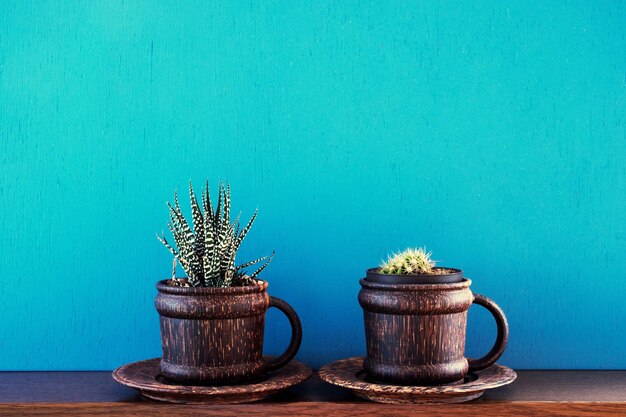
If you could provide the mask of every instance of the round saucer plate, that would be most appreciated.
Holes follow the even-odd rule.
[[[320,378],[328,383],[349,389],[357,396],[369,400],[383,403],[404,404],[424,404],[457,403],[473,400],[481,396],[485,390],[507,385],[515,380],[517,376],[514,370],[501,365],[495,364],[486,369],[468,374],[464,382],[456,385],[426,386],[412,386],[388,385],[369,382],[365,379],[365,373],[363,369],[363,357],[354,357],[330,363],[322,367],[319,371]]]
[[[143,397],[164,402],[187,404],[231,404],[258,401],[306,380],[311,376],[312,372],[310,368],[300,362],[293,360],[288,364],[278,370],[268,373],[265,380],[255,383],[244,385],[218,386],[188,386],[169,383],[161,379],[159,366],[160,358],[155,358],[125,365],[118,368],[113,372],[113,378],[121,384],[139,391]]]

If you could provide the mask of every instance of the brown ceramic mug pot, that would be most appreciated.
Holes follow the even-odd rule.
[[[507,343],[509,331],[506,317],[498,305],[488,298],[470,291],[471,280],[464,278],[461,270],[446,268],[451,273],[438,275],[383,275],[372,269],[368,270],[366,278],[360,280],[361,288],[358,298],[364,312],[367,355],[364,361],[364,368],[368,377],[374,381],[404,385],[437,385],[461,382],[468,372],[483,369],[493,364],[502,354]],[[466,334],[467,312],[473,303],[486,307],[495,318],[497,325],[497,337],[494,347],[481,359],[468,359],[464,357]]]
[[[158,294],[155,301],[156,308],[159,313],[163,354],[160,365],[162,376],[173,382],[190,385],[229,385],[249,383],[260,379],[264,373],[284,366],[293,358],[299,349],[302,337],[301,323],[297,314],[285,301],[268,295],[267,290],[268,284],[264,281],[257,281],[256,285],[239,287],[220,288],[171,286],[164,280],[157,283]],[[292,336],[287,350],[276,358],[266,358],[262,356],[265,316],[268,307],[276,307],[288,317],[292,330]]]

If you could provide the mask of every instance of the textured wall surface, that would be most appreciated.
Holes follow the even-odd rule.
[[[415,2],[335,1],[278,2],[2,1],[0,12],[0,369],[105,369],[160,354],[154,283],[169,274],[171,258],[154,236],[167,226],[166,202],[176,187],[184,193],[189,181],[229,179],[233,189],[234,208],[248,217],[258,205],[261,213],[242,254],[242,259],[276,250],[275,260],[266,272],[270,293],[289,301],[301,315],[305,334],[298,358],[312,365],[364,352],[362,313],[357,302],[358,280],[387,253],[411,245],[427,245],[443,265],[462,268],[474,281],[472,288],[497,300],[508,315],[512,331],[509,348],[500,362],[519,368],[626,368],[626,136],[626,8],[623,2],[478,2]],[[470,312],[468,355],[485,353],[495,335],[494,323],[476,306]],[[277,313],[270,313],[266,337],[267,353],[277,353],[288,341],[288,322]]]

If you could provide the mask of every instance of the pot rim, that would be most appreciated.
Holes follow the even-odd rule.
[[[442,274],[386,274],[379,272],[380,267],[376,267],[367,269],[367,274],[379,275],[384,276],[392,276],[415,277],[442,277],[459,274],[464,272],[461,269],[442,266],[443,267],[433,267],[433,269],[437,269],[439,270],[443,269],[451,271],[450,273]]]
[[[439,267],[434,268],[438,270],[446,270],[446,273],[434,274],[427,274],[421,273],[417,274],[393,274],[381,273],[379,267],[366,269],[366,280],[372,282],[391,284],[405,284],[418,285],[441,284],[448,284],[458,282],[462,282],[463,278],[463,271],[457,268]]]
[[[408,284],[394,284],[369,281],[365,278],[359,280],[360,285],[364,288],[377,290],[377,289],[381,290],[414,291],[445,290],[453,290],[469,288],[472,282],[470,278],[463,278],[462,281],[450,283],[428,284],[420,284],[416,283]]]
[[[227,295],[242,295],[256,293],[260,293],[266,291],[268,286],[268,282],[261,280],[255,280],[256,285],[252,285],[237,287],[177,287],[168,285],[167,283],[171,279],[165,279],[157,282],[156,287],[159,293],[187,296],[204,295],[218,295],[222,296]]]

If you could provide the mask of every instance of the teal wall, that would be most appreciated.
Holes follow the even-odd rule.
[[[300,313],[306,334],[298,358],[316,367],[327,361],[365,352],[361,310],[357,303],[358,279],[389,252],[411,245],[426,245],[444,265],[463,268],[474,281],[472,288],[497,300],[508,315],[511,327],[510,345],[500,362],[519,368],[626,368],[626,309],[626,6],[621,2],[419,2],[327,1],[285,2],[1,1],[0,12],[0,369],[109,369],[129,361],[160,355],[158,320],[153,306],[154,282],[169,275],[171,258],[154,237],[167,223],[166,201],[192,181],[228,179],[233,187],[234,208],[249,216],[258,205],[261,213],[241,258],[277,251],[266,275],[272,294],[288,300]],[[495,335],[494,324],[477,306],[471,312],[468,355],[486,352]],[[267,353],[277,353],[287,342],[288,322],[277,313],[271,313],[266,335]]]

